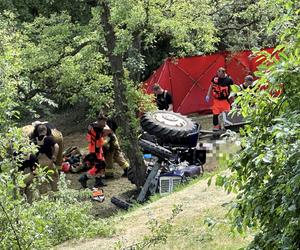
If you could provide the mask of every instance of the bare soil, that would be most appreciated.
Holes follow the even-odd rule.
[[[121,198],[125,198],[125,199],[129,198],[133,195],[137,188],[129,182],[127,178],[121,177],[123,170],[117,165],[115,165],[114,174],[114,178],[103,180],[108,185],[103,188],[105,196],[105,201],[102,203],[97,202],[93,202],[93,214],[98,217],[103,218],[111,216],[116,213],[120,210],[114,205],[110,202],[111,196],[117,196]],[[64,137],[65,144],[65,148],[73,146],[76,146],[80,148],[82,153],[87,152],[87,143],[85,139],[85,133],[80,132],[76,132],[68,135]],[[79,184],[78,179],[81,174],[73,173],[69,173],[65,175],[70,182],[70,188],[79,190],[81,187],[80,182]],[[92,179],[88,181],[88,185],[91,189],[95,181]]]
[[[47,121],[55,125],[62,133],[64,137],[64,149],[74,146],[79,147],[81,153],[88,153],[86,135],[88,125],[94,120],[86,117],[87,111],[85,105],[72,108],[59,114],[48,115],[44,117],[39,118],[40,121]],[[111,196],[117,196],[126,199],[131,197],[136,191],[136,187],[129,182],[127,178],[121,177],[123,170],[117,165],[115,165],[114,174],[114,178],[105,180],[107,186],[103,188],[105,196],[105,200],[102,204],[93,200],[93,207],[92,214],[98,217],[103,218],[112,216],[120,210],[110,202]],[[82,173],[66,173],[66,179],[70,181],[70,188],[77,190],[81,189],[81,185],[78,181],[79,177]],[[92,178],[88,183],[89,188],[92,188],[94,181]],[[24,121],[21,125],[30,124],[34,121]]]
[[[103,188],[105,196],[105,201],[102,203],[97,202],[93,202],[93,214],[98,217],[103,218],[111,216],[117,213],[120,209],[110,202],[111,197],[116,196],[123,199],[128,199],[134,195],[137,191],[135,185],[131,184],[127,179],[128,178],[121,177],[123,170],[117,165],[115,165],[114,172],[114,178],[110,179],[104,180],[107,186]],[[207,157],[207,161],[203,168],[207,172],[211,172],[215,170],[218,166],[218,158],[217,156],[220,151],[228,151],[228,145],[224,142],[219,143],[217,147],[215,142],[207,142],[210,143],[215,144],[212,151],[208,152]],[[85,138],[85,133],[79,132],[75,132],[64,137],[65,147],[76,146],[80,148],[82,152],[86,152],[87,144]],[[80,174],[67,173],[66,175],[68,180],[70,180],[70,188],[79,190],[82,187],[78,181]],[[87,185],[91,188],[95,180],[90,179]]]

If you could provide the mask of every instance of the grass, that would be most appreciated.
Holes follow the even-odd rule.
[[[227,209],[226,207],[216,206],[208,210],[204,210],[201,215],[196,215],[179,219],[174,225],[166,243],[153,246],[151,246],[151,249],[190,249],[188,250],[197,249],[215,249],[213,250],[222,249],[242,249],[246,247],[251,240],[251,235],[241,235],[232,231],[226,217]]]
[[[195,180],[176,192],[164,197],[156,197],[154,202],[150,202],[142,206],[138,205],[126,213],[122,211],[117,215],[110,218],[110,222],[116,226],[116,232],[108,238],[100,238],[83,243],[75,242],[65,249],[131,249],[130,246],[143,245],[143,241],[151,241],[150,247],[142,249],[210,249],[243,249],[249,244],[252,238],[251,234],[246,235],[242,235],[232,232],[230,225],[226,217],[227,212],[230,206],[229,203],[234,199],[234,195],[227,195],[221,188],[217,187],[213,184],[208,188],[207,181],[214,173],[209,173],[199,179]],[[168,220],[172,213],[172,208],[178,205],[182,207],[182,211],[172,220]],[[149,226],[154,219],[158,226],[151,229]],[[217,171],[222,171],[223,167]]]
[[[155,208],[157,202],[160,208],[171,200],[173,204],[194,203],[191,205],[184,205],[182,213],[179,213],[171,222],[165,217],[161,219],[157,219],[157,227],[167,228],[168,232],[149,228],[145,230],[142,238],[134,243],[133,246],[138,245],[144,245],[142,241],[147,241],[154,238],[150,246],[141,248],[142,249],[215,249],[245,249],[252,239],[250,231],[248,234],[242,235],[232,229],[229,221],[226,215],[230,207],[230,202],[234,199],[234,195],[231,195],[227,198],[220,198],[221,195],[226,196],[226,193],[212,183],[211,187],[207,187],[207,180],[212,178],[213,183],[215,179],[213,176],[217,173],[222,173],[226,169],[224,165],[214,173],[207,173],[202,177],[194,180],[188,184],[178,188],[175,193],[161,197],[158,195],[154,196],[149,203],[145,206],[157,216],[157,212]],[[200,195],[196,196],[204,200],[183,199],[187,198],[188,190],[194,195],[195,190],[199,190]],[[119,241],[119,249],[130,249],[128,245],[123,245]],[[140,213],[142,208],[134,208],[135,213]],[[143,224],[148,224],[154,218],[148,218],[148,222],[144,220]],[[176,193],[178,193],[179,200],[176,199]],[[130,213],[126,215],[127,218],[131,216]],[[139,248],[131,248],[134,249],[141,249]],[[171,210],[170,206],[168,209]]]
[[[226,215],[230,207],[229,205],[230,201],[222,204],[217,202],[208,208],[201,209],[195,213],[190,213],[186,211],[183,216],[178,216],[173,223],[166,220],[159,224],[163,226],[164,223],[172,223],[171,231],[161,233],[164,240],[167,232],[167,240],[154,241],[152,245],[146,249],[223,249],[245,249],[252,239],[252,235],[250,233],[242,235],[232,229],[229,221]],[[205,172],[203,176],[192,180],[182,185],[178,186],[175,190],[178,194],[190,187],[199,184],[213,180],[215,176],[228,170],[225,162],[228,155],[223,155],[219,160],[218,167],[212,172]],[[220,189],[212,184],[211,191],[207,190],[208,194],[212,200],[216,199],[217,201],[220,194]],[[145,234],[144,239],[148,239],[154,236],[158,239],[157,230],[150,230],[150,234]],[[157,194],[150,198],[149,204],[159,201],[162,197],[161,195]],[[229,155],[233,153],[235,145],[228,150]],[[169,195],[162,196],[167,200]],[[219,190],[216,193],[215,190]]]

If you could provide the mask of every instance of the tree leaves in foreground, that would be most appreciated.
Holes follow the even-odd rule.
[[[91,206],[90,202],[82,202],[82,199],[89,197],[90,193],[78,192],[77,190],[72,192],[65,187],[61,188],[59,192],[50,197],[45,195],[29,204],[24,194],[24,189],[29,187],[26,187],[26,179],[28,175],[19,170],[19,166],[29,153],[34,153],[35,147],[29,143],[29,139],[23,136],[21,130],[17,128],[14,122],[18,113],[14,110],[18,107],[17,98],[18,93],[17,89],[19,83],[26,80],[19,73],[22,68],[20,61],[19,33],[13,32],[14,26],[10,25],[1,20],[0,26],[6,28],[0,29],[1,40],[0,43],[0,114],[0,249],[46,249],[69,239],[83,237],[90,237],[96,235],[109,235],[113,233],[113,228],[104,220],[97,220],[90,214]],[[41,168],[38,168],[34,181],[30,186],[33,192],[37,190],[37,186],[47,177],[47,173]],[[9,46],[15,41],[15,47]]]
[[[299,4],[294,1],[279,1],[275,3],[285,9],[286,14],[275,20],[271,29],[281,30],[281,45],[276,48],[280,57],[280,61],[274,56],[269,56],[257,74],[259,79],[254,89],[246,91],[237,99],[242,108],[242,112],[251,123],[242,132],[242,149],[230,162],[231,175],[224,179],[222,183],[228,191],[238,190],[236,203],[231,212],[235,227],[240,231],[250,228],[256,232],[255,237],[249,248],[254,249],[299,249],[300,245],[300,121],[300,52],[299,47],[300,43]],[[262,86],[268,86],[263,91]]]

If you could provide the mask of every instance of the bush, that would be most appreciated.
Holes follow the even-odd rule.
[[[14,23],[4,18],[0,15],[0,32],[1,36],[0,47],[1,52],[0,55],[0,249],[45,249],[72,238],[86,237],[90,237],[94,235],[110,235],[114,231],[111,225],[105,220],[96,220],[90,213],[91,206],[90,202],[78,202],[90,195],[89,193],[69,190],[63,178],[61,181],[61,188],[58,193],[46,195],[36,200],[29,204],[23,194],[27,175],[18,170],[21,164],[29,153],[34,153],[35,149],[35,145],[30,145],[29,140],[23,136],[21,130],[17,128],[15,122],[18,117],[16,110],[19,106],[18,99],[18,88],[26,80],[20,73],[23,65],[20,61],[20,52],[22,41],[20,34],[16,31]],[[32,188],[35,192],[37,186],[41,181],[46,179],[47,174],[42,168],[38,168],[37,174]]]
[[[279,53],[280,61],[274,56],[268,56],[264,65],[257,74],[261,78],[257,81],[256,88],[243,92],[237,101],[242,108],[242,113],[252,122],[241,131],[242,139],[242,151],[230,162],[231,176],[218,178],[228,191],[234,190],[238,191],[236,203],[231,212],[235,226],[240,232],[252,227],[257,232],[253,241],[249,247],[251,249],[299,249],[300,245],[300,161],[300,113],[299,109],[300,105],[300,58],[299,47],[300,43],[299,8],[299,3],[292,1],[277,1],[279,6],[285,9],[286,14],[279,19],[275,20],[273,28],[284,27],[280,45],[275,49]],[[261,86],[269,86],[264,91]]]
[[[55,194],[42,196],[40,200],[35,201],[31,204],[27,203],[21,195],[18,199],[15,199],[5,191],[7,187],[1,185],[0,200],[0,206],[1,210],[0,219],[1,230],[0,239],[0,249],[45,249],[58,244],[66,240],[83,237],[87,238],[94,236],[110,236],[114,231],[113,227],[109,224],[107,220],[103,220],[96,219],[90,214],[91,204],[89,201],[83,202],[82,200],[90,197],[89,191],[73,191],[68,189],[62,190]]]

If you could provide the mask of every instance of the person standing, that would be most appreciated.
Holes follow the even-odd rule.
[[[114,176],[114,163],[116,163],[122,168],[124,172],[123,171],[122,177],[127,177],[128,167],[129,169],[129,163],[125,158],[123,151],[121,149],[118,138],[116,134],[116,131],[118,127],[117,123],[113,119],[108,117],[107,124],[108,126],[112,131],[108,136],[104,143],[103,150],[106,165],[105,178],[113,178]]]
[[[95,177],[95,181],[94,188],[99,187],[106,186],[102,179],[105,175],[105,165],[106,167],[105,160],[103,150],[103,146],[105,142],[105,138],[112,133],[111,129],[107,126],[106,121],[107,121],[107,117],[101,114],[98,117],[96,122],[92,123],[88,126],[88,130],[87,137],[89,154],[85,157],[84,161],[87,161],[91,164],[92,168],[85,173],[81,175],[78,180],[81,184],[83,188],[87,188],[87,183],[88,179]]]
[[[160,85],[156,83],[152,88],[154,95],[155,93],[156,99],[156,103],[159,110],[162,110],[173,111],[173,104],[172,95],[166,90],[162,89]]]
[[[250,89],[254,87],[254,79],[252,75],[247,75],[244,80],[244,81],[245,82],[240,85],[239,86],[240,90],[244,90],[248,88],[250,88]]]
[[[230,104],[228,99],[230,94],[230,86],[234,84],[233,83],[232,79],[227,75],[225,70],[222,66],[217,70],[217,74],[212,78],[210,87],[209,88],[207,94],[205,98],[206,102],[209,102],[211,95],[212,97],[212,101],[213,123],[213,130],[220,130],[221,128],[218,117],[221,113],[226,111],[230,111]]]

